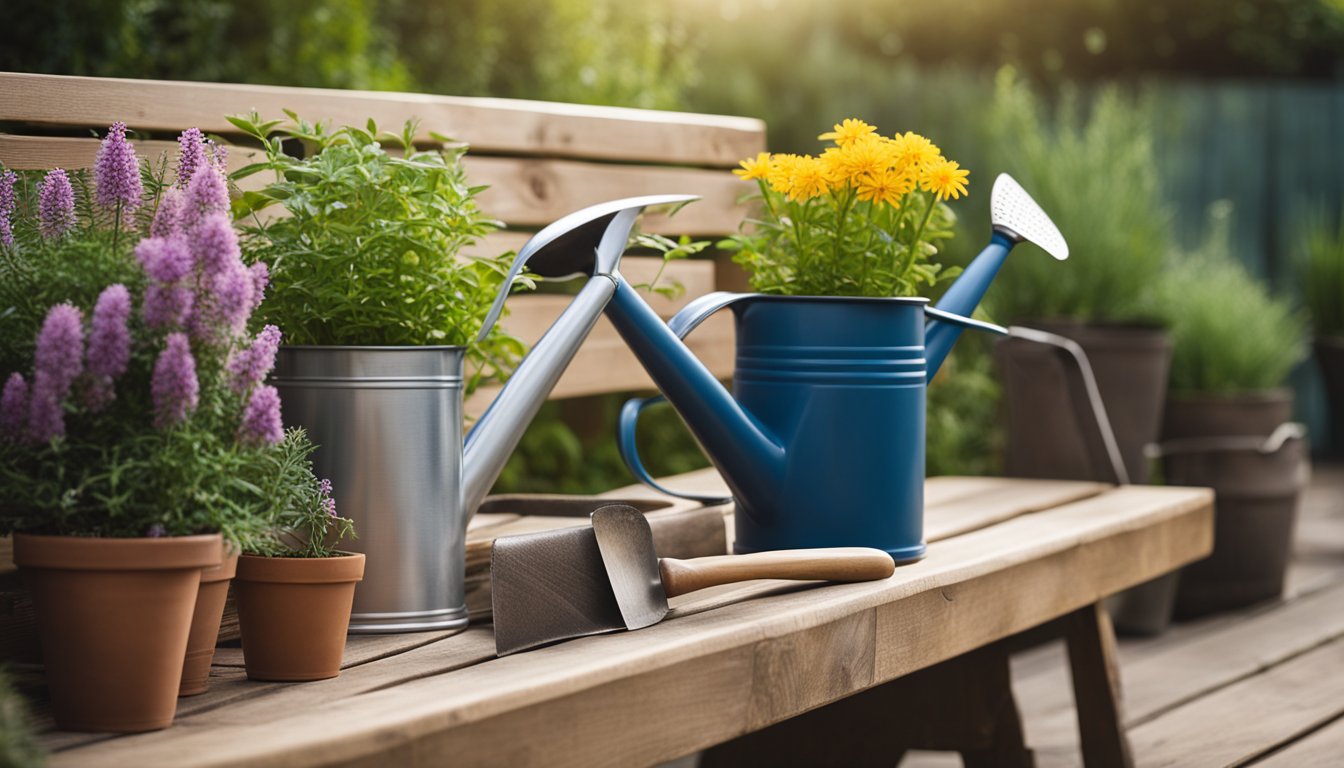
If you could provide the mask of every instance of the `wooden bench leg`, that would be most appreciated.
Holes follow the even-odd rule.
[[[1073,681],[1081,745],[1084,763],[1087,768],[1131,768],[1134,764],[1125,730],[1114,633],[1108,614],[1100,602],[1074,612],[1065,619],[1064,626]]]
[[[1032,753],[1026,748],[1018,712],[1013,699],[1006,647],[990,646],[855,695],[784,722],[709,749],[702,755],[701,768],[753,765],[790,766],[843,766],[857,768],[892,768],[910,748],[959,751],[967,767],[1030,768],[1034,765]]]

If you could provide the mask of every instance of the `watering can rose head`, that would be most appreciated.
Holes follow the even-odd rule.
[[[846,119],[818,138],[833,142],[819,156],[763,153],[743,161],[734,174],[757,183],[762,210],[745,231],[720,244],[736,253],[735,260],[749,271],[753,289],[763,293],[791,295],[874,296],[913,296],[960,271],[929,262],[938,241],[951,237],[955,218],[945,201],[966,195],[967,171],[948,158],[928,138],[911,132],[884,136],[862,120]]]

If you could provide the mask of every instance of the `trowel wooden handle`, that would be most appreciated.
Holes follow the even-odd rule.
[[[662,583],[668,598],[713,586],[758,579],[813,580],[852,582],[886,579],[894,572],[894,564],[891,556],[880,550],[860,547],[770,551],[741,555],[714,556],[683,560],[664,558],[659,561]]]

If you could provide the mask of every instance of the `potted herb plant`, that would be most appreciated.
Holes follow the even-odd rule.
[[[245,327],[265,286],[265,267],[244,267],[227,211],[228,195],[218,158],[192,137],[184,145],[201,152],[178,160],[179,187],[143,171],[119,124],[103,143],[90,186],[81,175],[52,170],[35,183],[7,171],[0,199],[5,327],[3,357],[11,367],[0,393],[0,533],[14,535],[14,558],[31,590],[57,726],[69,730],[144,731],[170,725],[181,683],[203,570],[220,565],[225,557],[224,541],[243,543],[263,533],[273,500],[259,490],[274,478],[275,457],[282,435],[274,390],[261,383],[269,368],[267,335],[249,340]]]
[[[1304,241],[1302,265],[1299,271],[1301,286],[1312,325],[1315,359],[1323,377],[1330,416],[1330,447],[1337,453],[1344,451],[1344,213],[1332,227],[1323,217],[1309,227]]]
[[[467,621],[463,565],[466,517],[454,501],[461,493],[462,391],[509,368],[522,352],[522,344],[495,328],[478,340],[483,321],[509,270],[509,253],[490,258],[463,256],[461,248],[500,226],[480,211],[460,160],[467,149],[436,136],[438,148],[418,149],[416,124],[408,122],[400,135],[380,134],[376,126],[330,128],[291,117],[291,122],[265,121],[254,115],[229,119],[264,148],[265,160],[236,172],[236,179],[269,170],[275,179],[262,190],[246,193],[235,203],[235,215],[245,226],[248,258],[270,264],[272,292],[259,310],[263,320],[286,327],[287,345],[280,350],[275,377],[290,423],[305,427],[319,448],[312,458],[319,475],[334,480],[342,509],[361,531],[354,550],[388,555],[373,559],[355,596],[352,633],[465,628]],[[305,147],[303,160],[285,153],[286,143]],[[270,216],[272,206],[283,208],[284,216]],[[384,150],[383,141],[395,143],[397,152]]]
[[[1163,304],[1174,342],[1170,388],[1163,428],[1163,475],[1168,483],[1212,487],[1216,490],[1214,551],[1210,557],[1183,569],[1174,608],[1178,617],[1193,617],[1280,596],[1291,551],[1299,498],[1308,474],[1305,442],[1291,423],[1293,392],[1283,385],[1292,369],[1306,357],[1306,321],[1288,300],[1276,297],[1229,254],[1227,229],[1230,203],[1215,206],[1213,227],[1203,246],[1177,263],[1162,287]]]
[[[353,521],[337,515],[330,480],[314,481],[309,457],[312,448],[300,431],[293,431],[284,440],[270,491],[277,495],[277,516],[268,535],[251,540],[239,562],[235,590],[247,674],[251,679],[277,681],[309,681],[336,677],[340,670],[356,585],[362,579],[366,555],[336,550],[342,540],[354,537]]]
[[[999,320],[1053,332],[1075,340],[1088,355],[1131,482],[1144,482],[1150,472],[1143,448],[1158,438],[1172,346],[1156,309],[1155,292],[1162,279],[1163,260],[1172,248],[1171,213],[1160,194],[1149,111],[1112,90],[1102,92],[1085,120],[1073,100],[1066,98],[1054,115],[1048,114],[1034,93],[1008,69],[1000,73],[987,122],[986,146],[993,148],[996,161],[1031,189],[1070,240],[1072,269],[1047,272],[1041,260],[1024,260],[1002,276],[987,308]],[[1021,340],[1005,340],[995,346],[1002,383],[1006,424],[1005,469],[1009,475],[1111,481],[1117,480],[1093,423],[1079,377],[1057,350]]]

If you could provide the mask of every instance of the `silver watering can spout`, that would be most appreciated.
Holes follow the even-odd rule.
[[[500,393],[470,431],[465,441],[463,458],[462,505],[469,519],[494,483],[524,432],[618,288],[617,268],[637,218],[649,206],[682,204],[699,198],[688,195],[665,195],[632,198],[587,208],[567,216],[543,228],[520,249],[476,340],[484,340],[498,320],[514,282],[525,267],[541,277],[560,278],[588,274],[588,281],[547,332],[528,353]]]

